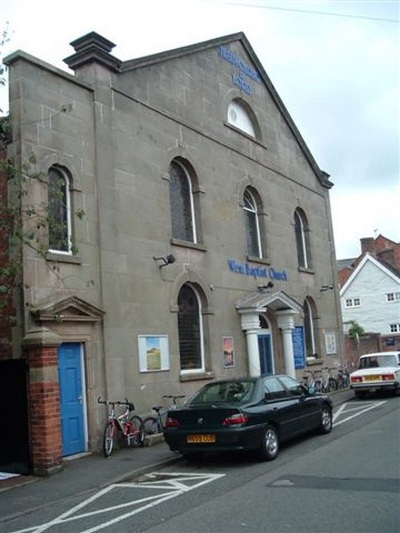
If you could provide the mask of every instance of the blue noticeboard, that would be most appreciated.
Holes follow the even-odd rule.
[[[305,367],[305,361],[304,338],[304,330],[303,326],[296,326],[292,331],[292,336],[294,359],[295,369],[300,369]]]

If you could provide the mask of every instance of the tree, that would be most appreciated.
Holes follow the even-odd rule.
[[[365,333],[364,329],[355,321],[353,320],[349,322],[351,325],[348,331],[349,337],[359,343],[359,338]]]
[[[58,249],[63,249],[66,234],[65,223],[58,215],[57,210],[49,203],[48,199],[36,203],[30,196],[35,183],[41,183],[49,188],[49,177],[36,169],[36,158],[33,153],[19,168],[7,157],[7,147],[12,137],[10,117],[0,117],[0,296],[0,309],[9,306],[13,291],[21,283],[22,255],[22,247],[27,246],[35,251],[39,257],[46,259],[49,249],[49,231],[53,236],[53,248]],[[61,181],[54,180],[51,185],[52,197],[60,204],[63,198]],[[49,265],[45,262],[52,274],[58,275],[58,268],[55,264]],[[84,214],[84,210],[76,210],[73,215],[82,220]],[[72,254],[78,253],[75,243],[71,243],[70,249]],[[68,209],[64,204],[63,209]]]

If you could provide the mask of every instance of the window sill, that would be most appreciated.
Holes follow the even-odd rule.
[[[46,260],[51,261],[62,262],[74,264],[81,264],[82,262],[81,258],[79,256],[75,255],[64,254],[55,252],[47,252],[46,259]]]
[[[177,246],[194,249],[196,250],[203,251],[207,251],[205,246],[197,243],[192,243],[194,242],[180,240],[178,239],[172,238],[171,240],[171,244]]]
[[[298,271],[301,272],[311,274],[315,274],[315,273],[314,269],[310,268],[306,268],[304,267],[298,266]]]
[[[312,366],[320,365],[324,362],[319,358],[317,359],[315,358],[308,358],[307,356],[306,365],[307,367]]]
[[[212,372],[201,372],[197,373],[193,372],[194,373],[190,373],[180,374],[180,381],[183,382],[191,381],[206,380],[206,379],[210,380],[215,378],[214,373]]]
[[[271,264],[271,260],[268,258],[263,258],[247,255],[249,256],[246,256],[247,261],[251,262],[255,262],[266,265],[270,265]]]

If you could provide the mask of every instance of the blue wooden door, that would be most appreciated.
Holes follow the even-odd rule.
[[[63,343],[58,350],[58,364],[60,391],[60,407],[62,438],[62,452],[63,456],[67,456],[85,451],[85,439],[83,409],[82,373],[81,356],[81,344],[77,343]]]
[[[271,334],[259,334],[258,337],[259,352],[260,360],[260,366],[261,374],[267,374],[265,375],[273,374],[274,370],[273,360],[271,346]]]

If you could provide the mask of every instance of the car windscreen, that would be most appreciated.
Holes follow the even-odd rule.
[[[255,384],[254,381],[250,381],[242,380],[244,381],[226,382],[219,382],[208,384],[197,392],[188,402],[191,405],[211,404],[231,402],[239,404],[248,402],[252,396]]]
[[[360,359],[360,363],[359,368],[361,369],[376,368],[381,367],[381,368],[397,366],[398,365],[396,355],[373,355],[370,357],[364,357]]]

